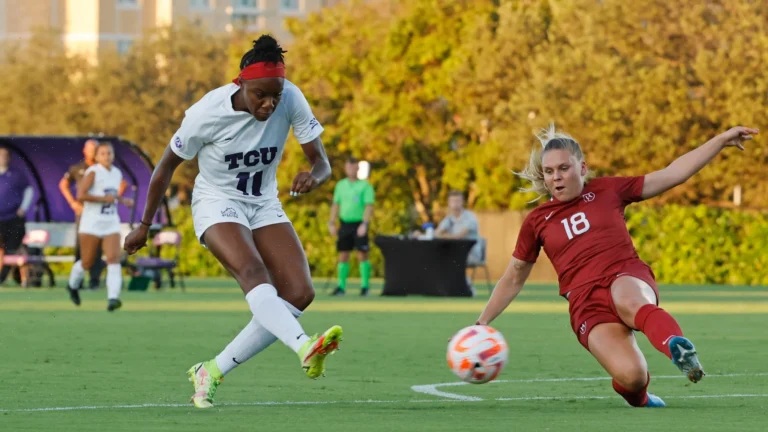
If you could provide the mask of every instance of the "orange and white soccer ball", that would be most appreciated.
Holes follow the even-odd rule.
[[[503,369],[508,359],[508,346],[503,336],[498,330],[486,325],[474,325],[462,329],[455,334],[448,344],[447,355],[447,362],[452,371],[463,381],[474,384],[480,384],[488,382],[496,378]]]

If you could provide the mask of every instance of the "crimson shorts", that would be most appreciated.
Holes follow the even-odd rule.
[[[623,323],[618,314],[611,295],[611,286],[615,280],[622,276],[631,276],[642,280],[650,285],[656,294],[657,304],[659,300],[659,292],[655,280],[655,276],[649,266],[644,263],[638,263],[626,266],[619,272],[606,277],[589,287],[572,291],[568,294],[570,320],[572,328],[580,343],[589,351],[588,338],[590,332],[596,325],[604,323]]]

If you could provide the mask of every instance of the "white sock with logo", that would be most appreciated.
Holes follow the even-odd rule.
[[[297,353],[301,347],[309,338],[296,318],[294,313],[287,307],[285,302],[278,296],[275,287],[270,284],[261,284],[250,291],[245,297],[253,314],[256,321],[286,345]]]
[[[245,362],[274,343],[278,338],[261,326],[254,317],[248,324],[235,338],[215,359],[219,370],[225,375],[239,365]],[[302,312],[283,300],[283,302],[297,319],[300,317]]]

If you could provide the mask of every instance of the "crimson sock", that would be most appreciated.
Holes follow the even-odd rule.
[[[634,391],[628,390],[621,386],[615,379],[612,381],[613,389],[627,401],[627,403],[634,407],[641,407],[645,406],[648,402],[648,396],[647,389],[650,382],[650,375],[648,372],[648,379],[646,385],[640,390]]]
[[[648,304],[641,307],[636,314],[635,319],[635,327],[646,335],[653,346],[659,351],[671,359],[672,358],[668,344],[668,341],[675,336],[683,336],[683,333],[679,325],[673,317],[663,309],[653,304]]]

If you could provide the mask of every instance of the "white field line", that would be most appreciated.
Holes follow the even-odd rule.
[[[404,403],[439,403],[462,402],[475,402],[479,400],[436,399],[415,399],[411,400],[363,400],[341,401],[277,401],[218,403],[216,407],[237,406],[251,407],[268,406],[335,405],[393,404]],[[184,404],[164,404],[146,403],[144,404],[119,405],[70,406],[10,409],[0,409],[0,413],[58,412],[65,411],[110,410],[155,408],[181,408],[194,409],[190,403]],[[544,400],[548,401],[569,400],[598,400],[614,398],[616,396],[556,396],[550,397],[534,396],[529,397],[495,398],[489,401],[539,401]],[[729,398],[759,398],[768,397],[768,394],[721,394],[715,395],[668,396],[663,399],[689,399],[710,398],[714,399]]]
[[[438,388],[471,385],[468,383],[460,381],[454,382],[412,386],[411,388],[414,392],[460,401],[482,401],[482,398],[474,396],[469,396],[437,390]],[[603,376],[599,377],[579,377],[557,378],[524,379],[514,380],[498,380],[492,381],[489,383],[534,383],[557,382],[572,382],[595,381],[610,380],[610,377]],[[707,378],[736,377],[753,377],[768,376],[768,373],[754,373],[750,374],[744,373],[730,374],[706,375]],[[686,377],[680,375],[672,376],[651,376],[651,380],[662,379],[681,379]],[[508,399],[501,398],[496,400],[518,400],[514,398]],[[589,399],[594,397],[585,397]]]
[[[411,387],[414,391],[442,397],[443,399],[378,400],[362,400],[340,401],[336,400],[320,401],[273,401],[220,403],[216,405],[220,407],[229,406],[257,407],[262,406],[360,405],[373,404],[424,403],[469,402],[485,401],[481,398],[437,391],[436,387],[459,386],[468,384],[463,382],[452,382],[417,386]],[[173,403],[145,403],[143,404],[108,405],[42,407],[9,409],[0,409],[0,413],[49,412],[72,411],[134,409],[157,408],[194,408],[190,403],[181,404]],[[565,400],[597,400],[613,398],[613,396],[523,396],[521,397],[500,397],[487,400],[494,401],[529,401],[546,400],[550,401]],[[508,380],[491,381],[495,383],[526,383],[549,382],[588,381],[608,380],[608,377],[574,377],[570,378]],[[665,399],[734,398],[745,398],[768,397],[768,393],[752,394],[687,395],[681,396],[666,396]],[[733,374],[707,375],[708,378],[723,377],[751,377],[768,376],[768,372],[754,374]],[[652,379],[672,379],[685,377],[676,376],[657,376]]]

